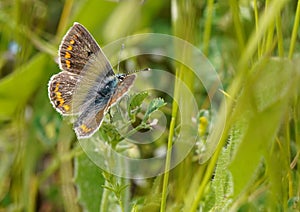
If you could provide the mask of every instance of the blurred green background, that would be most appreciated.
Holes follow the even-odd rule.
[[[0,182],[0,211],[181,211],[296,211],[300,210],[299,156],[300,152],[299,59],[299,35],[300,5],[299,1],[273,0],[244,0],[208,1],[178,0],[167,1],[153,0],[133,0],[115,1],[93,0],[13,0],[0,0]],[[218,141],[214,136],[206,142],[218,144],[211,159],[202,164],[197,163],[201,155],[196,147],[181,164],[167,174],[139,181],[119,178],[103,172],[91,162],[83,152],[76,139],[71,125],[62,118],[52,107],[48,99],[47,86],[50,76],[60,71],[56,62],[58,46],[64,34],[75,21],[81,23],[90,31],[101,46],[122,37],[147,32],[168,34],[180,37],[196,46],[205,54],[217,71],[223,83],[224,91],[212,91],[222,93],[226,98],[226,119],[213,124],[208,117],[199,117],[199,139],[206,139],[202,132],[209,126],[213,129],[208,133],[223,134]],[[188,85],[200,101],[205,102],[206,94],[193,81],[193,74],[189,69],[168,61],[160,61],[160,65],[180,78]],[[176,127],[177,109],[175,103],[166,110],[171,121],[164,145],[172,143],[172,136]],[[145,59],[138,65],[147,67],[156,66]],[[155,146],[148,147],[147,153],[154,151]],[[202,109],[209,110],[204,102]],[[225,129],[219,128],[224,123]],[[179,55],[183,52],[177,49]]]

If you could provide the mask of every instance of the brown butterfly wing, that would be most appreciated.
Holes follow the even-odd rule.
[[[63,71],[55,75],[53,75],[49,82],[48,87],[48,92],[50,101],[53,106],[60,114],[65,115],[71,115],[77,113],[78,113],[78,111],[74,111],[72,107],[72,97],[77,84],[80,79],[80,77],[81,76]]]
[[[130,76],[125,76],[125,78],[121,81],[119,81],[117,88],[111,97],[105,98],[102,99],[101,104],[102,105],[98,104],[91,105],[85,109],[87,110],[81,114],[76,122],[75,121],[74,128],[76,134],[79,139],[84,138],[88,138],[92,136],[100,127],[102,123],[104,115],[105,115],[110,107],[118,102],[129,90],[133,84],[136,77],[135,75],[128,75]]]
[[[79,122],[74,124],[74,130],[76,134],[78,139],[87,138],[91,137],[94,133],[98,130],[102,123],[104,115],[105,115],[105,108],[100,110],[95,114],[91,113],[87,114],[87,116],[83,118],[79,124]]]
[[[136,75],[132,74],[133,75],[128,75],[121,81],[120,81],[116,90],[109,103],[108,107],[110,107],[117,103],[130,89],[135,81]]]
[[[60,69],[77,74],[80,74],[88,60],[91,55],[96,53],[96,52],[100,51],[100,48],[94,39],[84,26],[78,23],[74,23],[74,24],[68,31],[64,37],[60,45],[59,50],[59,61]]]

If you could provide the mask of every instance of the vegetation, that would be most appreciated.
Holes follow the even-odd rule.
[[[86,1],[28,0],[18,1],[0,0],[0,166],[0,211],[206,211],[300,211],[300,82],[299,59],[300,45],[299,40],[300,2],[287,0],[197,1],[190,0],[152,1],[133,0],[121,1],[92,0]],[[57,63],[57,49],[62,38],[73,22],[79,22],[87,28],[109,56],[116,71],[128,72],[149,67],[153,69],[147,81],[143,77],[146,73],[137,73],[138,77],[131,92],[110,110],[97,134],[99,140],[78,141],[72,128],[72,117],[64,118],[58,114],[49,102],[47,87],[50,77],[59,71]],[[142,39],[131,40],[133,48],[119,44],[110,56],[110,44],[122,37],[121,44],[128,36],[143,33],[167,34],[180,38],[181,42],[167,43],[174,58],[158,56],[166,50],[163,41],[145,45]],[[197,65],[200,60],[192,51],[194,47],[203,53],[214,68],[222,84],[205,88],[193,68],[180,61]],[[135,159],[148,159],[157,157],[163,152],[163,166],[145,166],[133,171],[141,176],[132,177],[132,168],[122,159],[115,156],[113,152]],[[133,55],[143,46],[159,53],[155,56],[144,54],[129,58],[125,54]],[[143,90],[146,86],[155,88],[156,83],[172,90],[171,94],[153,90]],[[177,165],[173,163],[184,150],[186,144],[191,144],[192,148]],[[192,94],[198,108],[194,114],[187,90]],[[217,111],[213,109],[210,100],[210,96],[217,96]],[[163,70],[177,78],[171,79],[167,74],[155,75],[155,70]],[[91,151],[102,148],[102,155],[92,155]],[[145,176],[144,169],[157,174]]]

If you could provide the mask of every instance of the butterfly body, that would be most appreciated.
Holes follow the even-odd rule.
[[[59,66],[62,71],[51,77],[48,87],[49,99],[55,109],[61,114],[65,116],[70,115],[76,115],[78,116],[74,124],[74,129],[78,138],[87,138],[92,136],[100,127],[104,116],[110,107],[120,100],[129,90],[133,84],[136,76],[134,75],[119,74],[115,75],[111,65],[99,46],[90,33],[79,23],[74,23],[64,37],[59,48]]]

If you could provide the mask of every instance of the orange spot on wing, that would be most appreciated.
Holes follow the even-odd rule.
[[[70,68],[71,66],[71,64],[69,60],[67,60],[65,61],[67,68]]]
[[[73,48],[70,44],[67,48],[67,50],[71,51]]]
[[[89,128],[84,124],[83,123],[80,127],[81,130],[85,133],[87,133],[91,131],[91,128]]]
[[[59,99],[61,100],[59,106],[59,107],[63,106],[64,102],[64,100],[63,99]]]
[[[71,39],[69,43],[73,45],[75,42],[73,39],[72,40]]]
[[[57,92],[59,89],[59,85],[61,84],[57,83],[55,86],[54,92]]]
[[[64,107],[65,111],[69,111],[70,110],[70,106],[68,105],[63,105],[63,109]]]
[[[59,92],[55,92],[57,98],[62,98],[61,95],[61,93]]]
[[[68,52],[65,53],[65,58],[67,59],[71,58],[71,54]]]

